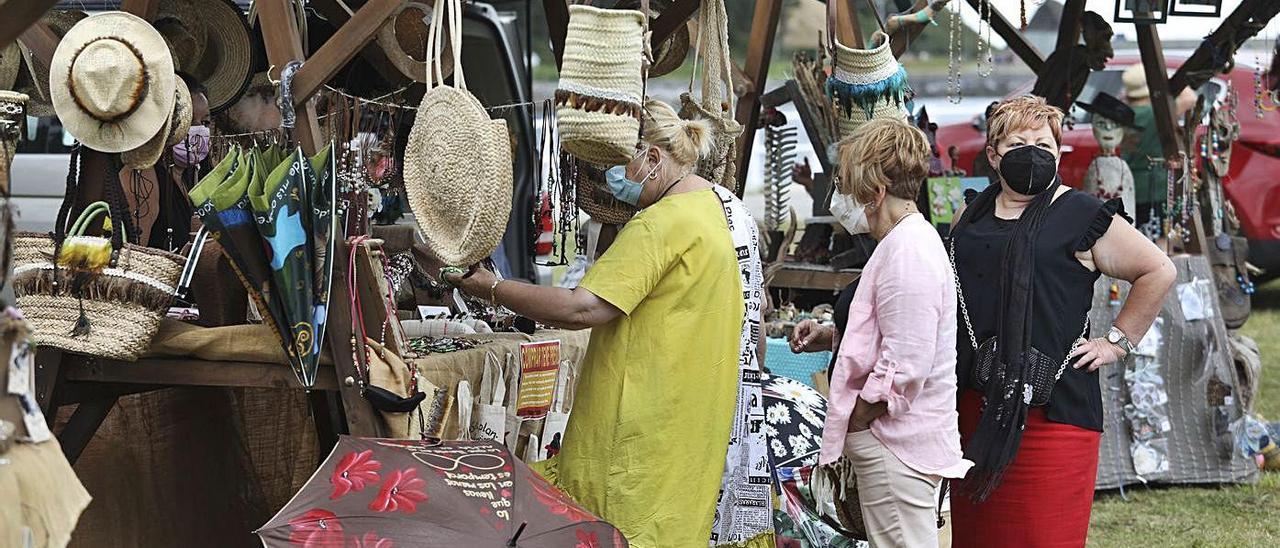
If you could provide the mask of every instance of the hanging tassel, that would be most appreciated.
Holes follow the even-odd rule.
[[[87,335],[91,328],[90,322],[85,312],[82,297],[78,297],[77,299],[79,306],[79,315],[72,330],[70,335],[73,337],[77,337]]]

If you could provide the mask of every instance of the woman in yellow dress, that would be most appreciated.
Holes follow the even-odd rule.
[[[536,468],[588,509],[619,528],[633,547],[773,546],[770,470],[765,449],[757,354],[762,296],[758,236],[754,221],[733,193],[694,174],[693,167],[712,149],[712,128],[705,120],[683,120],[664,102],[647,101],[641,146],[633,159],[606,172],[613,196],[643,208],[619,232],[616,239],[573,290],[502,280],[484,269],[465,279],[450,274],[449,280],[471,295],[487,298],[519,314],[558,328],[593,330],[560,454]]]

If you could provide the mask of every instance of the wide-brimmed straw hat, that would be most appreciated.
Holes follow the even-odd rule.
[[[140,147],[125,152],[121,155],[122,163],[127,167],[133,169],[144,169],[154,166],[159,160],[165,149],[172,146],[185,137],[190,126],[192,111],[191,97],[186,85],[179,80],[175,84],[175,100],[173,112],[159,132]]]
[[[50,72],[50,94],[57,115],[68,132],[92,149],[110,153],[124,152],[140,147],[157,135],[171,117],[176,99],[174,88],[176,79],[171,55],[161,35],[145,20],[125,12],[105,12],[87,18],[78,23],[62,38],[53,56]]]
[[[53,117],[55,113],[49,91],[49,67],[34,55],[32,51],[19,39],[17,43],[23,58],[22,65],[13,89],[29,96],[27,107],[28,115],[39,117]],[[59,10],[47,12],[41,19],[55,35],[61,38],[80,21],[87,17],[86,12],[75,10]]]
[[[432,5],[427,2],[404,2],[380,29],[376,36],[376,41],[384,50],[389,61],[405,76],[417,82],[425,82],[430,59],[426,50],[427,38],[432,15]],[[453,62],[449,40],[449,35],[445,31],[445,36],[441,64],[444,77],[449,77],[453,71]]]
[[[240,8],[232,0],[165,0],[159,8],[155,25],[172,50],[177,69],[192,76],[206,88],[210,111],[215,114],[229,107],[237,101],[245,91],[254,72],[252,64],[254,44],[250,29]]]

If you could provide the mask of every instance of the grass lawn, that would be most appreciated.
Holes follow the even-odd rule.
[[[1139,546],[1224,547],[1280,546],[1280,474],[1274,472],[1265,474],[1257,485],[1196,488],[1182,487],[1154,488],[1132,487],[1127,490],[1128,502],[1116,494],[1100,495],[1093,508],[1089,541],[1090,546],[1135,547]],[[1242,331],[1259,342],[1263,363],[1263,373],[1255,410],[1271,421],[1280,420],[1280,282],[1274,282],[1265,287],[1260,287],[1253,300],[1253,314]]]

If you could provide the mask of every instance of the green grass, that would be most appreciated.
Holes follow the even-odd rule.
[[[1129,488],[1127,502],[1117,494],[1101,495],[1095,503],[1092,514],[1089,545],[1103,547],[1171,546],[1184,547],[1231,547],[1280,546],[1280,473],[1265,473],[1257,485],[1206,487]],[[1264,370],[1254,410],[1273,421],[1280,420],[1280,281],[1259,289],[1253,300],[1253,315],[1241,331],[1259,342]]]

